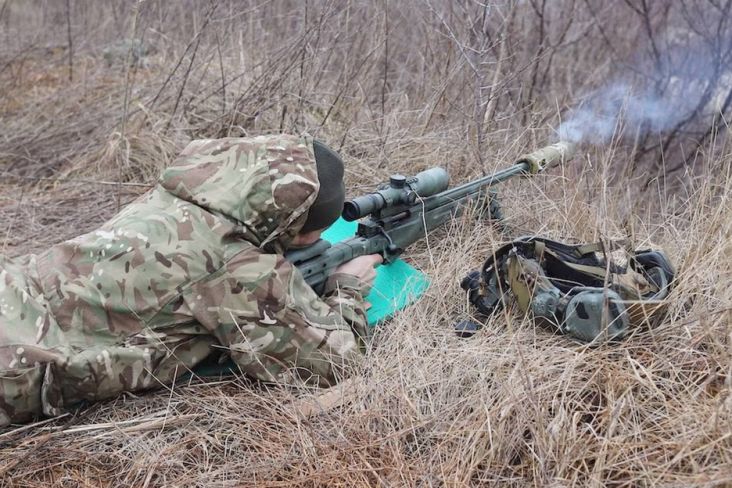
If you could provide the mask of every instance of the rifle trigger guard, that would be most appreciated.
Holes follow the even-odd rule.
[[[393,241],[386,231],[384,230],[382,226],[379,226],[379,231],[387,240],[389,244],[386,248],[382,253],[383,261],[387,264],[393,262],[397,256],[402,252],[393,242]]]

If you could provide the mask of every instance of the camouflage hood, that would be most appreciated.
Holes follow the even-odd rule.
[[[312,139],[308,136],[271,135],[244,139],[230,138],[211,140],[198,140],[191,142],[171,166],[163,172],[159,182],[163,188],[180,199],[190,202],[232,222],[238,227],[237,233],[256,246],[272,252],[281,252],[301,228],[307,217],[307,211],[315,199],[319,188]]]

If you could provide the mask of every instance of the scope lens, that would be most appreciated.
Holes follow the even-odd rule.
[[[357,197],[352,200],[345,202],[342,214],[343,218],[348,221],[353,221],[359,219],[382,209],[386,204],[384,197],[377,192],[370,194]]]
[[[354,221],[360,218],[361,214],[357,203],[353,201],[348,201],[344,203],[344,208],[342,213],[342,217],[347,221]]]

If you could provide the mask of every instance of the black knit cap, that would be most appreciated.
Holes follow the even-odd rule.
[[[338,219],[342,211],[345,199],[345,188],[343,180],[344,171],[343,162],[337,153],[321,142],[314,140],[313,145],[318,179],[321,187],[313,204],[309,209],[307,219],[300,232],[304,233],[329,227]]]

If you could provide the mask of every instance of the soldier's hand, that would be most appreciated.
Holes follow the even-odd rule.
[[[366,283],[372,285],[376,275],[375,266],[383,262],[382,256],[378,254],[372,254],[358,257],[339,266],[335,271],[337,273],[342,273],[351,275],[356,277],[361,281]]]

